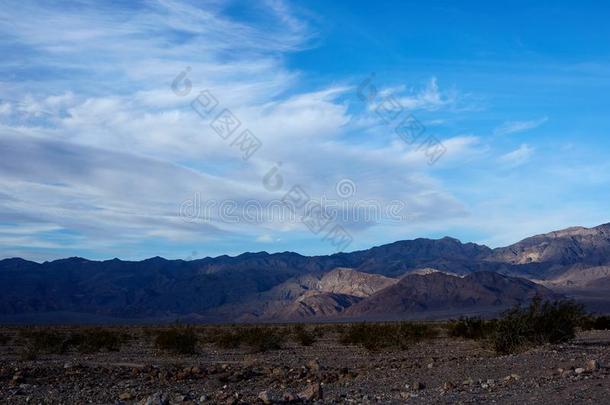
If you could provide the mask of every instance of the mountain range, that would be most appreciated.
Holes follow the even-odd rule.
[[[0,323],[47,323],[165,322],[178,319],[196,322],[325,321],[336,320],[442,318],[469,314],[492,315],[514,305],[526,303],[537,295],[552,299],[567,297],[580,300],[593,311],[606,312],[610,309],[610,223],[592,228],[576,227],[531,237],[510,246],[495,249],[472,243],[463,243],[453,238],[404,240],[366,250],[322,256],[305,256],[291,252],[269,254],[264,252],[190,260],[168,260],[158,257],[140,261],[105,260],[94,261],[76,257],[40,263],[14,258],[0,260]]]

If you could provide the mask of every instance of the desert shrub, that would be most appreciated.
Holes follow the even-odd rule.
[[[270,327],[236,327],[235,330],[226,330],[216,334],[212,342],[219,347],[227,349],[232,348],[237,348],[243,346],[249,347],[255,352],[262,352],[281,349],[284,340],[284,334],[278,328]]]
[[[543,302],[537,297],[527,308],[516,307],[506,312],[497,323],[491,338],[491,343],[496,351],[503,354],[514,353],[526,348],[548,343],[558,343],[567,341],[575,337],[576,327],[580,325],[585,317],[585,313],[582,306],[570,301]]]
[[[70,337],[67,343],[70,346],[76,347],[77,350],[82,353],[92,353],[104,350],[109,351],[119,351],[122,345],[131,338],[130,336],[124,333],[108,329],[96,328],[93,328],[73,333]]]
[[[197,352],[197,347],[199,339],[198,335],[192,327],[184,326],[174,326],[168,329],[157,330],[154,342],[157,348],[166,351],[179,354],[193,354]]]
[[[320,326],[322,325],[318,325],[313,328],[313,334],[318,338],[324,337],[325,333],[326,334],[328,327]]]
[[[494,321],[486,321],[479,318],[460,318],[459,320],[451,322],[447,325],[448,333],[450,337],[456,337],[477,340],[481,340],[489,338],[495,330],[496,322]]]
[[[90,328],[82,331],[74,332],[69,334],[53,330],[22,330],[19,335],[24,341],[23,346],[22,357],[29,359],[33,359],[39,354],[63,354],[74,348],[82,353],[91,353],[103,350],[112,351],[116,351],[120,350],[121,345],[130,338],[127,334],[107,329],[97,328]]]
[[[610,316],[590,316],[582,323],[581,327],[585,330],[610,330]]]
[[[220,348],[227,349],[234,349],[239,347],[242,343],[242,338],[240,334],[236,332],[232,331],[225,331],[221,332],[218,332],[210,341]]]
[[[58,331],[50,330],[26,330],[20,330],[19,336],[23,341],[24,353],[25,355],[34,356],[38,354],[63,354],[70,348],[70,340],[67,335]]]
[[[362,323],[349,325],[340,336],[340,343],[347,345],[359,345],[370,351],[374,351],[391,348],[402,349],[406,349],[410,344],[436,337],[439,333],[433,326],[419,323],[402,322],[391,324],[378,324]]]
[[[256,352],[263,352],[271,350],[280,350],[284,341],[284,336],[277,328],[253,328],[243,332],[243,340],[245,344]]]
[[[313,345],[316,341],[316,335],[315,331],[309,332],[304,325],[295,325],[292,329],[292,335],[297,342],[304,346],[309,346]]]

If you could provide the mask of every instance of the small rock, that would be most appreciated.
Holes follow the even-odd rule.
[[[425,389],[425,384],[421,382],[415,382],[413,385],[413,389],[416,390],[421,390]]]
[[[310,385],[304,390],[298,394],[298,398],[305,401],[319,400],[323,400],[323,395],[322,388],[320,383],[315,383]]]
[[[316,373],[320,372],[321,368],[321,366],[318,360],[316,359],[314,359],[307,363],[307,366],[309,370],[315,373]]]
[[[471,378],[469,378],[463,382],[462,385],[473,385],[474,383],[473,379]]]
[[[119,399],[122,401],[127,401],[132,399],[133,397],[131,393],[129,392],[124,392],[119,395]]]
[[[600,369],[600,365],[598,361],[594,360],[591,360],[587,362],[586,366],[586,370],[591,371],[595,371]]]
[[[444,391],[449,391],[454,389],[455,387],[456,386],[452,383],[450,382],[445,382],[442,387]]]
[[[271,404],[272,402],[268,390],[267,392],[266,390],[259,393],[257,398],[265,404]]]
[[[143,405],[169,405],[169,400],[167,395],[163,393],[159,392],[158,392],[150,396],[146,399],[140,402]]]
[[[585,369],[583,368],[577,368],[573,371],[578,375],[583,374],[585,371]]]

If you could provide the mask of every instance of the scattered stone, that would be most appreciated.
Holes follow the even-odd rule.
[[[589,371],[595,371],[600,369],[600,365],[598,361],[594,360],[589,360],[586,365],[586,370]]]
[[[126,401],[131,400],[133,399],[133,395],[129,392],[124,392],[119,395],[119,399],[122,401]]]
[[[422,390],[426,388],[424,383],[420,382],[415,382],[413,385],[413,389],[416,390]]]
[[[269,392],[267,390],[260,392],[258,395],[258,399],[264,403],[265,404],[271,404],[272,402]]]
[[[315,373],[319,373],[321,369],[321,366],[318,360],[316,359],[309,361],[307,364],[308,369],[312,372]]]
[[[304,390],[298,394],[298,398],[302,400],[308,401],[317,400],[323,400],[323,395],[322,388],[320,383],[315,383],[310,385]]]
[[[573,371],[578,375],[583,374],[585,371],[585,369],[583,368],[577,368]]]
[[[454,389],[455,387],[455,385],[453,383],[449,382],[445,382],[443,385],[442,389],[445,391],[449,391]]]
[[[290,392],[285,392],[283,395],[283,401],[288,402],[296,401],[298,397],[294,393]]]
[[[463,385],[470,386],[468,385],[473,385],[474,383],[473,379],[469,377],[469,378],[465,380],[462,384]]]
[[[140,404],[145,405],[169,405],[169,399],[167,395],[163,393],[159,392],[158,392],[150,396],[146,399],[140,402]]]
[[[12,382],[14,385],[18,385],[22,383],[24,380],[24,376],[22,372],[21,371],[17,371],[13,376],[12,378]]]

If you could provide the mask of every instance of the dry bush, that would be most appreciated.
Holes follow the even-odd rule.
[[[297,342],[303,346],[309,346],[313,345],[316,341],[317,334],[313,331],[309,332],[304,325],[298,324],[300,325],[294,325],[292,329],[291,334],[296,342]]]
[[[273,327],[239,327],[227,328],[222,331],[218,331],[212,336],[208,338],[210,342],[221,348],[230,349],[238,348],[244,346],[248,347],[255,352],[265,352],[271,350],[276,350],[281,349],[285,339],[285,335],[279,328]]]
[[[154,342],[155,346],[159,349],[173,353],[182,354],[196,354],[199,340],[199,336],[192,327],[186,326],[174,326],[168,329],[159,329],[154,332],[155,337]]]
[[[111,351],[119,351],[123,343],[130,339],[129,335],[109,329],[99,328],[90,328],[80,331],[69,333],[60,330],[46,329],[22,329],[18,335],[23,341],[23,350],[21,354],[23,359],[34,359],[40,354],[64,354],[69,351],[74,349],[82,353],[92,353],[104,350]]]
[[[581,326],[583,330],[610,330],[610,316],[591,316],[586,318]]]
[[[340,343],[347,345],[359,345],[370,351],[376,351],[386,349],[405,349],[410,345],[427,339],[431,339],[438,336],[438,330],[430,325],[419,323],[402,322],[398,323],[360,323],[347,326],[340,336]]]
[[[447,326],[449,336],[467,339],[480,340],[488,339],[495,331],[496,321],[493,320],[489,321],[482,320],[481,318],[460,318],[459,320],[450,322]]]
[[[586,315],[582,306],[570,301],[542,302],[540,298],[535,298],[529,306],[525,308],[517,307],[504,313],[503,317],[497,322],[494,332],[491,336],[491,342],[497,353],[504,354],[515,353],[527,348],[549,343],[558,343],[568,341],[574,338],[577,326],[581,325]]]
[[[80,353],[90,353],[99,352],[105,350],[110,352],[113,351],[119,351],[124,343],[131,339],[130,335],[109,329],[101,328],[89,328],[82,331],[72,333],[67,343],[71,347],[75,347]]]
[[[0,346],[4,346],[8,345],[11,341],[11,337],[5,334],[1,334],[0,332]]]
[[[69,336],[62,332],[56,330],[46,329],[22,329],[19,333],[19,337],[23,342],[23,346],[27,355],[42,354],[63,354],[70,348],[70,340]]]

